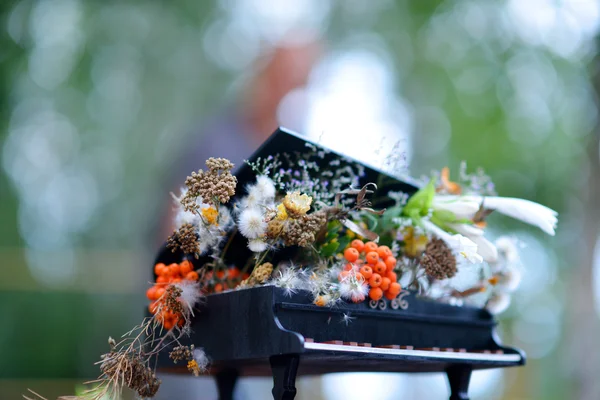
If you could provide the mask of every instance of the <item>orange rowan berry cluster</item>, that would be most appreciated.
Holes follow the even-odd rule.
[[[397,281],[397,275],[394,271],[397,261],[388,246],[379,246],[374,242],[369,242],[365,243],[358,239],[352,241],[351,245],[344,252],[344,257],[348,262],[340,276],[340,280],[352,272],[360,280],[364,280],[370,287],[369,294],[369,298],[376,301],[384,297],[391,300],[397,297],[402,290],[401,286]]]
[[[220,270],[215,272],[211,271],[207,272],[204,279],[203,291],[207,293],[219,293],[227,289],[235,289],[243,280],[248,278],[250,274],[244,273],[244,275],[238,267],[231,267],[226,270]]]
[[[155,284],[147,290],[146,295],[151,302],[149,306],[149,310],[152,314],[161,313],[160,318],[165,329],[170,329],[177,325],[182,326],[185,322],[181,312],[176,312],[167,305],[175,301],[178,295],[176,290],[169,290],[175,287],[170,284],[181,282],[185,280],[192,281],[198,281],[198,273],[194,271],[192,263],[186,259],[178,264],[174,263],[167,266],[163,263],[155,264],[154,271],[157,277]]]

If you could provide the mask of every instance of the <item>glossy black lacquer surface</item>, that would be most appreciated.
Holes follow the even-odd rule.
[[[524,364],[524,358],[519,350],[501,346],[494,332],[495,322],[489,313],[484,310],[470,307],[457,307],[420,299],[411,294],[405,298],[409,305],[407,309],[371,309],[366,302],[355,304],[342,304],[332,308],[315,306],[311,302],[308,292],[300,291],[290,296],[282,289],[272,286],[266,286],[209,295],[193,321],[190,342],[199,347],[203,347],[216,367],[234,366],[249,374],[269,374],[267,360],[273,355],[300,354],[300,373],[317,373],[351,371],[444,371],[451,364],[460,363],[472,365],[474,369]],[[520,354],[519,360],[509,362],[451,359],[441,360],[393,355],[377,355],[311,350],[304,347],[306,337],[316,342],[325,342],[335,340],[346,342],[370,343],[373,347],[389,345],[412,346],[416,349],[441,348],[463,348],[470,352],[503,350],[504,354]],[[172,367],[171,361],[164,359],[159,363],[159,367]]]

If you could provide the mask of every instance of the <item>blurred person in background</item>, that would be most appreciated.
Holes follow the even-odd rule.
[[[171,188],[172,193],[177,193],[187,177],[193,171],[204,168],[204,161],[211,157],[221,157],[229,159],[238,167],[270,136],[281,123],[278,119],[277,113],[280,102],[289,92],[306,84],[312,68],[320,53],[320,43],[312,39],[306,40],[302,33],[297,33],[273,47],[265,50],[264,55],[260,57],[255,65],[255,70],[250,76],[238,98],[224,108],[209,120],[192,131],[182,157],[176,157],[169,180],[164,186]],[[177,398],[182,400],[192,399],[217,398],[217,393],[213,378],[208,377],[192,379],[186,375],[181,376],[163,375],[161,388],[156,396],[157,400]],[[165,199],[167,209],[163,217],[163,228],[157,242],[162,243],[172,231],[172,198]],[[249,398],[245,392],[251,392],[247,385],[237,385],[236,389],[243,398]],[[260,388],[259,392],[268,392],[267,387],[271,385],[271,379],[265,379],[265,388]]]
[[[257,59],[254,69],[238,97],[224,107],[205,123],[200,123],[188,137],[184,152],[181,157],[175,157],[171,169],[172,173],[167,175],[168,179],[164,186],[174,193],[178,193],[186,178],[193,171],[204,168],[204,162],[211,157],[220,157],[230,159],[237,168],[270,136],[281,123],[278,119],[277,112],[281,101],[290,92],[305,85],[311,71],[321,52],[321,46],[317,39],[306,33],[296,32],[274,46],[265,49],[262,56]],[[166,236],[171,233],[172,212],[166,212],[163,218],[163,234],[158,241],[164,241]],[[171,197],[166,200],[171,211]],[[298,113],[304,112],[299,108]]]

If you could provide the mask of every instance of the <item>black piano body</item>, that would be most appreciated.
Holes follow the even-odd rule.
[[[496,322],[486,310],[470,307],[459,307],[423,299],[410,292],[401,299],[409,305],[405,309],[384,299],[372,307],[368,303],[341,303],[333,307],[319,307],[313,304],[308,292],[302,291],[289,295],[282,289],[270,285],[208,295],[202,307],[193,318],[190,344],[204,348],[211,361],[211,373],[216,376],[221,400],[231,399],[235,382],[239,375],[274,376],[274,399],[293,399],[296,392],[294,385],[296,375],[367,371],[406,372],[444,372],[448,374],[453,399],[466,399],[471,370],[524,365],[526,356],[519,350],[502,346],[495,333]],[[249,158],[252,162],[280,152],[303,153],[308,145],[324,150],[323,165],[341,156],[286,129],[280,128]],[[377,206],[386,207],[394,204],[387,194],[394,190],[413,195],[418,185],[410,180],[401,180],[363,164],[364,173],[360,183],[377,182]],[[247,248],[245,239],[238,234],[232,241],[230,254],[225,261],[233,265],[243,265],[252,254]],[[255,180],[255,173],[246,165],[241,165],[236,172],[239,188]],[[180,262],[185,255],[163,248],[155,261],[164,263]],[[158,359],[158,369],[175,372],[173,364],[165,352]],[[285,249],[275,254],[276,259],[293,258],[294,249]],[[202,259],[194,261],[194,265],[202,265]]]
[[[421,299],[410,293],[401,298],[407,303],[406,309],[392,307],[389,301],[379,302],[374,310],[368,303],[341,303],[333,307],[320,307],[313,304],[309,293],[303,290],[289,295],[284,289],[273,286],[265,286],[208,295],[193,321],[190,343],[203,348],[211,360],[211,371],[217,378],[221,399],[232,399],[234,381],[239,375],[262,376],[274,376],[273,396],[277,399],[293,399],[295,394],[294,382],[296,375],[309,375],[341,372],[447,372],[452,390],[452,399],[466,399],[471,370],[524,365],[525,357],[521,350],[502,346],[495,333],[496,322],[488,312],[480,308],[454,306]],[[166,372],[173,371],[173,363],[163,354],[159,359],[158,367]]]

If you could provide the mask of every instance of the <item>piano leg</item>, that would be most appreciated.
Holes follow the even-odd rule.
[[[283,355],[279,356],[270,356],[270,363],[272,371],[274,385],[272,391],[274,400],[293,400],[296,394],[295,382],[299,361],[299,355]]]
[[[448,379],[450,385],[451,393],[450,400],[469,400],[468,393],[468,388],[471,374],[472,370],[471,366],[465,365],[451,365],[446,371]]]
[[[233,395],[238,376],[239,376],[239,371],[235,369],[231,368],[227,368],[218,372],[215,377],[216,382],[219,395],[219,400],[233,400]]]

